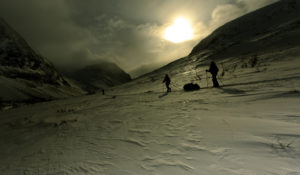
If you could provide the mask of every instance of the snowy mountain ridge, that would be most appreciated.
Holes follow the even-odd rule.
[[[79,95],[84,93],[78,87],[67,81],[63,77],[60,73],[58,73],[52,64],[33,50],[24,39],[7,24],[4,20],[0,18],[0,80],[1,84],[0,91],[1,102],[7,103],[16,102],[42,101],[51,99],[62,98]]]
[[[282,0],[278,2],[240,17],[220,27],[194,47],[189,56],[191,56],[204,51],[213,53],[211,54],[216,54],[220,53],[224,56],[233,56],[239,54],[244,54],[256,52],[256,53],[270,51],[275,48],[278,49],[285,49],[300,45],[300,41],[294,36],[299,36],[300,16],[300,2],[297,0]]]
[[[114,63],[101,61],[100,63],[96,63],[92,65],[87,66],[79,70],[71,72],[66,74],[68,77],[76,82],[84,89],[88,91],[96,91],[100,89],[108,89],[108,88],[129,82],[131,79],[130,75],[124,71],[117,65]]]

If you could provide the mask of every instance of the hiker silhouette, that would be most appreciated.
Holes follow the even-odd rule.
[[[164,79],[163,82],[164,83],[165,83],[167,90],[167,92],[171,92],[171,88],[169,86],[171,82],[170,78],[169,78],[168,74],[166,74]]]
[[[213,60],[210,65],[210,66],[209,70],[206,70],[206,72],[210,72],[212,75],[213,87],[220,87],[218,82],[217,79],[217,75],[219,70],[215,62]]]

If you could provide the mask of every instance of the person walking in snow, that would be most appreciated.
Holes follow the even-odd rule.
[[[169,78],[168,74],[166,74],[164,79],[163,82],[164,83],[165,83],[167,90],[167,92],[171,92],[171,88],[169,86],[171,82],[170,78]]]
[[[212,75],[213,87],[220,87],[218,82],[217,79],[217,75],[219,70],[215,62],[213,60],[210,65],[210,66],[209,70],[206,70],[206,72],[210,72]]]

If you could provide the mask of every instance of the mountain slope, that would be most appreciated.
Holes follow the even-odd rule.
[[[82,93],[80,89],[72,85],[63,78],[61,74],[57,72],[53,65],[33,50],[22,37],[9,26],[4,20],[0,18],[0,80],[1,84],[0,91],[1,102],[12,102],[35,101],[40,101],[71,96],[78,95]]]
[[[299,28],[300,24],[300,2],[296,0],[281,0],[281,1],[258,10],[241,17],[226,24],[216,30],[209,36],[203,40],[197,45],[194,47],[190,55],[194,55],[200,52],[206,51],[216,55],[220,52],[229,56],[254,52],[258,53],[259,52],[271,51],[274,49],[284,49],[299,46],[300,42],[299,38],[300,34]]]
[[[116,64],[108,62],[102,62],[92,65],[88,66],[84,68],[73,72],[68,74],[69,77],[74,80],[78,83],[85,89],[89,91],[93,91],[99,89],[103,89],[125,83],[131,80],[131,79],[130,75],[125,72],[119,67]]]

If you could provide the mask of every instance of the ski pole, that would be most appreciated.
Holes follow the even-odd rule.
[[[206,77],[207,87],[208,89],[208,82],[207,71],[206,72]]]
[[[219,79],[222,85],[223,87],[224,85],[224,84],[219,75],[218,74],[218,79]]]
[[[176,86],[173,82],[172,84],[173,86],[177,88],[177,84]]]

